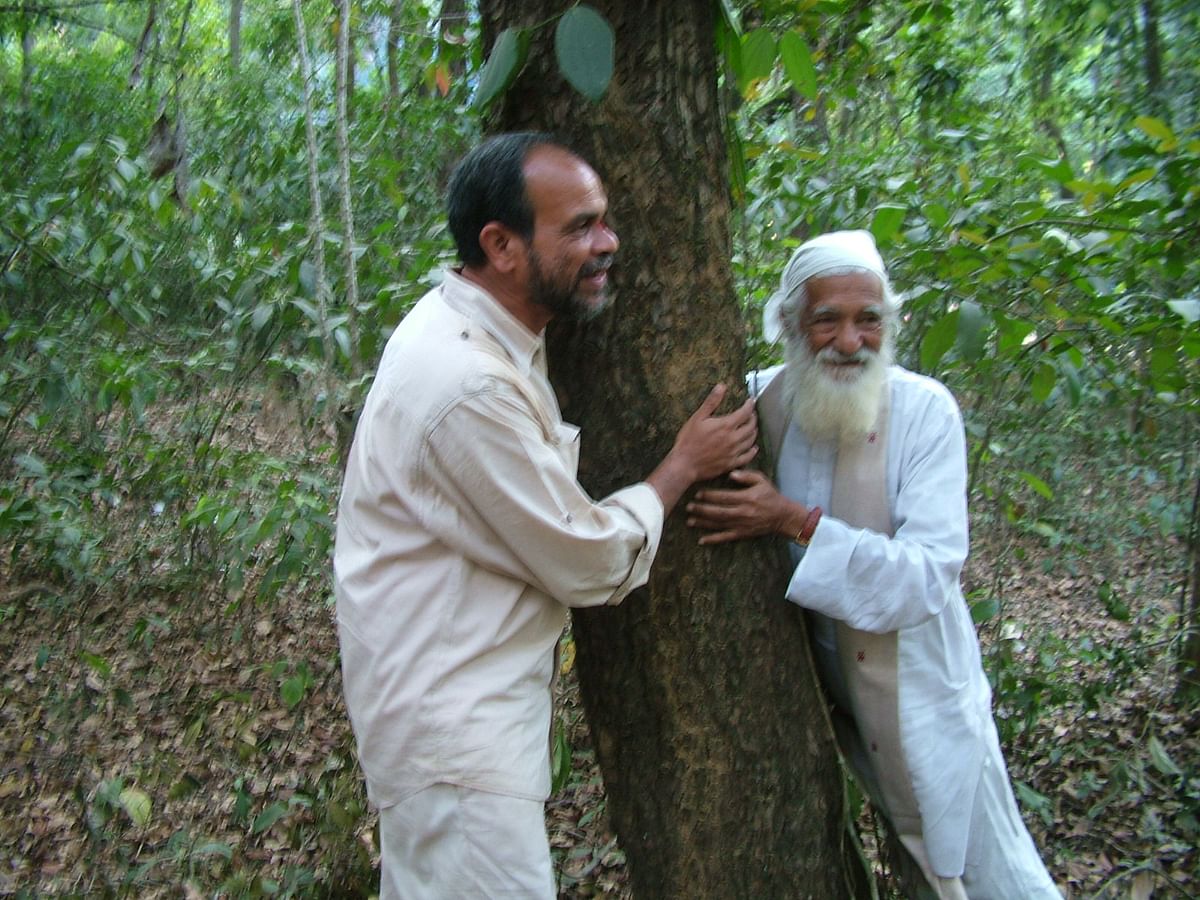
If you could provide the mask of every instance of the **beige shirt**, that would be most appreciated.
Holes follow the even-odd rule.
[[[548,739],[555,649],[569,608],[614,604],[645,582],[661,536],[664,513],[658,494],[645,483],[623,489],[597,503],[576,482],[579,430],[563,421],[546,373],[544,343],[486,293],[451,271],[418,303],[389,339],[355,433],[339,507],[334,572],[345,697],[372,801],[384,807],[439,781],[539,800],[549,793]]]

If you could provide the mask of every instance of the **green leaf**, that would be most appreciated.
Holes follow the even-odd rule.
[[[289,678],[284,681],[281,686],[281,696],[286,705],[289,709],[294,707],[300,703],[304,696],[306,687],[305,680],[302,676],[297,675]]]
[[[720,0],[719,4],[722,15],[721,24],[736,36],[740,36],[740,19],[738,10],[730,0]]]
[[[81,660],[90,668],[102,677],[107,678],[111,673],[112,669],[109,663],[104,657],[89,651],[81,651]]]
[[[956,341],[961,358],[970,361],[975,361],[983,357],[987,336],[987,315],[979,304],[973,301],[967,300],[960,305],[956,334]]]
[[[1156,173],[1155,169],[1151,168],[1144,168],[1126,177],[1117,187],[1118,192],[1122,191],[1130,187],[1150,181],[1155,177]]]
[[[1157,737],[1153,734],[1148,741],[1148,749],[1152,764],[1163,774],[1172,777],[1180,777],[1184,775],[1183,771],[1170,755]]]
[[[999,614],[1000,606],[998,601],[994,598],[990,598],[983,600],[975,601],[970,604],[970,610],[972,621],[976,624],[980,624],[993,618]]]
[[[1200,318],[1200,299],[1194,299],[1176,300],[1167,301],[1167,306],[1174,312],[1183,318],[1189,324],[1195,324]]]
[[[922,212],[930,224],[938,228],[944,227],[949,220],[949,214],[946,208],[942,204],[935,202],[927,202],[922,208]]]
[[[320,324],[320,314],[318,309],[313,304],[301,299],[296,298],[291,301],[295,307],[301,310],[305,317],[315,324]]]
[[[1063,185],[1075,178],[1074,174],[1067,160],[1062,158],[1040,159],[1035,162],[1042,173]]]
[[[565,730],[561,721],[556,721],[551,763],[552,784],[551,793],[556,793],[566,786],[571,770],[571,749],[565,734]]]
[[[252,834],[258,834],[268,830],[288,812],[287,806],[277,802],[272,804],[265,809],[256,817],[252,826]]]
[[[718,56],[723,59],[733,82],[740,83],[741,77],[741,33],[739,28],[730,27],[723,17],[716,28],[715,41]]]
[[[1131,619],[1131,611],[1128,605],[1116,592],[1107,581],[1101,583],[1098,589],[1098,597],[1111,617],[1119,621],[1126,622]]]
[[[1079,374],[1078,368],[1065,359],[1060,360],[1060,367],[1063,378],[1065,379],[1070,400],[1073,406],[1078,406],[1082,398],[1083,392],[1083,386]]]
[[[347,359],[351,358],[351,343],[350,336],[346,328],[340,326],[334,329],[333,336],[343,355]]]
[[[870,227],[872,233],[878,242],[885,243],[896,233],[903,223],[907,212],[907,207],[893,204],[880,204],[875,210]]]
[[[920,355],[922,369],[926,372],[933,372],[941,359],[954,343],[956,335],[959,311],[955,310],[945,315],[931,326],[922,339]]]
[[[785,33],[780,40],[779,52],[785,72],[795,89],[804,96],[814,100],[818,97],[818,86],[816,73],[807,44],[796,30],[792,30]]]
[[[1057,373],[1053,365],[1047,362],[1043,362],[1037,368],[1031,381],[1031,395],[1036,402],[1043,403],[1048,399],[1057,379]]]
[[[555,33],[555,52],[560,71],[572,86],[591,101],[598,102],[604,95],[612,77],[614,66],[614,32],[607,20],[591,6],[581,4],[568,10],[559,20]]]
[[[48,469],[43,461],[38,457],[31,453],[21,453],[15,459],[20,468],[29,474],[35,477],[45,477],[48,473]]]
[[[1151,349],[1150,360],[1150,373],[1155,387],[1160,390],[1172,387],[1178,374],[1179,364],[1174,347],[1156,346]]]
[[[1013,786],[1023,808],[1033,810],[1040,816],[1047,826],[1052,826],[1054,822],[1054,810],[1051,801],[1044,795],[1038,792],[1024,782],[1013,778]]]
[[[126,157],[119,157],[116,162],[117,168],[122,178],[126,181],[131,181],[137,176],[137,168]]]
[[[1053,500],[1054,493],[1047,483],[1040,478],[1027,471],[1023,471],[1018,474],[1022,479],[1039,494],[1049,500]]]
[[[316,292],[315,271],[315,266],[308,260],[302,260],[298,268],[298,281],[301,289],[306,297],[314,297]]]
[[[140,827],[145,827],[150,820],[152,809],[151,798],[143,791],[132,786],[121,791],[119,797],[120,804],[134,824]]]
[[[504,92],[515,79],[523,64],[528,47],[528,36],[524,31],[506,27],[499,35],[481,72],[479,84],[474,103],[479,108],[484,108],[497,96]]]
[[[201,783],[193,776],[185,772],[180,778],[168,791],[168,799],[173,800],[177,800],[182,799],[192,794],[201,787]],[[192,724],[198,724],[203,725],[202,721],[198,720]],[[189,726],[189,732],[192,726]]]
[[[1142,131],[1150,137],[1160,141],[1164,144],[1175,144],[1178,140],[1168,125],[1160,119],[1148,116],[1138,116],[1133,123]]]
[[[257,333],[270,321],[274,311],[274,304],[266,303],[259,303],[252,312],[251,321],[251,326],[253,331]]]
[[[741,68],[739,86],[743,95],[754,82],[767,78],[771,73],[777,54],[775,38],[767,29],[761,28],[750,32],[741,41]]]

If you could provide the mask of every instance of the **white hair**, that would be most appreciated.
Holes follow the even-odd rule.
[[[874,276],[880,283],[883,306],[882,313],[885,341],[889,342],[894,335],[899,319],[901,300],[894,291],[886,274],[874,270],[866,266],[844,265],[822,270],[818,275],[812,275],[795,287],[790,294],[783,296],[778,304],[776,315],[783,335],[788,338],[798,333],[799,321],[809,301],[807,286],[813,279],[847,275],[862,274]],[[790,330],[785,326],[792,325]]]
[[[793,321],[797,313],[803,310],[807,302],[806,283],[813,278],[855,273],[870,273],[879,280],[886,319],[891,319],[893,324],[898,317],[900,299],[893,291],[883,262],[870,231],[856,230],[825,233],[807,241],[797,248],[782,272],[779,287],[768,300],[764,309],[763,332],[768,341],[775,342],[782,336],[784,321]]]

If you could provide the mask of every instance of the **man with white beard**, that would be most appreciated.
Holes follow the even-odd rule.
[[[847,761],[914,863],[903,880],[909,896],[984,900],[1037,900],[1060,897],[1017,810],[991,713],[991,696],[976,636],[958,581],[968,550],[965,438],[957,403],[940,383],[890,364],[899,306],[870,233],[855,231],[820,235],[796,249],[766,310],[766,335],[785,338],[786,365],[750,376],[763,441],[774,464],[774,480],[757,471],[737,470],[730,475],[738,488],[702,490],[688,507],[689,524],[707,531],[700,543],[710,544],[776,534],[789,538],[794,569],[785,597],[810,611],[816,659],[836,711],[835,722]]]

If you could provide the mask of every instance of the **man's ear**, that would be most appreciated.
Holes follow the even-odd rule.
[[[479,241],[481,248],[487,257],[490,265],[499,272],[508,274],[524,261],[526,251],[525,242],[514,232],[500,222],[493,221],[486,224],[480,232]]]

